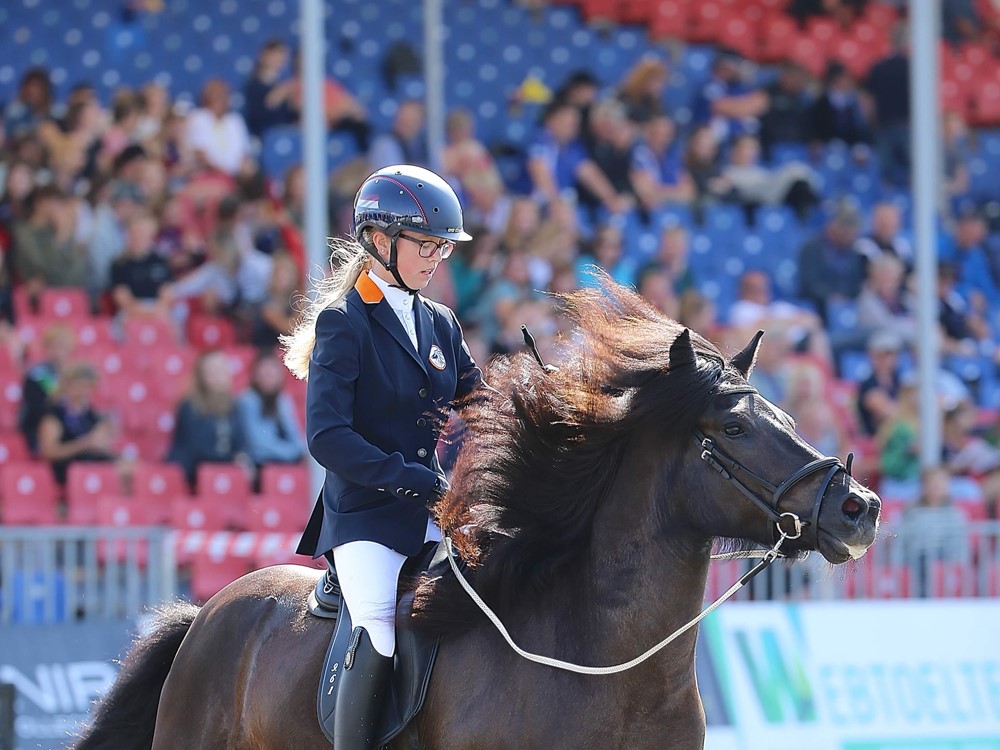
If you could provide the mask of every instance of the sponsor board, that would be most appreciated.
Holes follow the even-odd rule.
[[[714,750],[731,747],[731,731],[738,737],[737,745],[743,749],[806,748],[810,750],[1000,750],[1000,600],[976,600],[912,600],[881,602],[820,602],[797,604],[735,603],[719,609],[703,625],[701,637],[706,641],[731,723],[726,736],[710,728],[707,749]]]
[[[4,626],[0,638],[0,683],[12,684],[16,692],[14,729],[16,750],[53,750],[66,747],[71,739],[88,720],[93,703],[111,685],[117,673],[116,659],[121,657],[128,645],[132,627],[130,622],[109,621],[97,623],[20,626]]]

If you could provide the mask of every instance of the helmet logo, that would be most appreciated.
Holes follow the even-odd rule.
[[[379,199],[377,195],[372,195],[358,199],[356,210],[377,210],[379,207]]]
[[[436,369],[440,371],[444,371],[447,365],[443,352],[436,344],[431,347],[428,359],[431,365]]]

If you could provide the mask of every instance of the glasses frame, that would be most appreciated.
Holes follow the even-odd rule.
[[[455,247],[455,243],[451,241],[445,240],[439,243],[432,240],[424,240],[416,238],[400,232],[397,237],[410,241],[418,246],[418,253],[421,258],[428,259],[432,258],[436,252],[440,253],[441,260],[446,260],[453,252]]]

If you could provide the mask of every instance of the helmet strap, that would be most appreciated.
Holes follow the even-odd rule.
[[[383,259],[378,250],[373,243],[362,238],[358,238],[360,243],[368,253],[372,256],[393,276],[399,287],[411,294],[416,294],[418,290],[410,288],[403,280],[398,270],[397,256],[398,258],[397,242],[398,232],[385,232],[390,239],[390,245],[389,258],[388,262]]]

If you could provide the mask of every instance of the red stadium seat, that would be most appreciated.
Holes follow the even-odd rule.
[[[815,77],[820,78],[825,70],[827,62],[825,50],[822,44],[812,37],[802,36],[793,36],[784,40],[785,55]]]
[[[89,525],[97,523],[99,519],[98,506],[102,498],[120,496],[122,492],[119,472],[113,463],[75,462],[68,466],[66,488],[67,522],[72,524]]]
[[[688,4],[679,0],[658,0],[650,20],[649,32],[652,39],[682,39],[686,36],[688,20]]]
[[[217,556],[204,551],[193,556],[191,563],[191,592],[195,601],[203,603],[209,599],[228,584],[252,570],[251,558],[231,555]]]
[[[291,497],[296,499],[308,501],[310,497],[311,481],[309,467],[299,464],[292,465],[280,464],[266,464],[261,469],[260,477],[261,495]]]
[[[80,352],[85,352],[93,347],[110,347],[116,343],[113,335],[111,318],[98,317],[97,318],[77,320],[71,322],[76,338],[77,347]]]
[[[173,325],[167,321],[156,318],[131,318],[126,320],[123,327],[125,344],[129,346],[138,346],[144,348],[149,348],[164,345],[176,345],[178,341],[178,335]]]
[[[935,597],[952,597],[957,598],[966,595],[971,595],[973,590],[972,581],[967,579],[971,574],[971,570],[961,563],[938,561],[931,563],[929,573],[929,593]]]
[[[91,313],[90,302],[86,292],[79,288],[50,288],[42,291],[39,300],[39,317],[48,320],[63,320],[72,321],[90,317]]]
[[[189,388],[196,353],[192,349],[173,346],[158,346],[148,351],[149,376],[157,391],[163,398],[175,403],[180,400]]]
[[[243,390],[249,385],[254,361],[257,356],[257,350],[251,346],[238,345],[226,347],[223,353],[228,357],[232,379],[232,386],[235,393]]]
[[[255,532],[301,532],[305,527],[311,511],[311,505],[306,499],[286,496],[272,496],[264,495],[250,501],[247,516],[247,530]]]
[[[758,38],[756,25],[746,17],[735,16],[726,18],[721,27],[718,34],[718,40],[721,45],[736,51],[745,57],[755,59],[759,54]]]
[[[715,0],[700,0],[694,7],[689,22],[687,39],[693,42],[713,42],[718,40],[722,34],[722,30],[728,15],[728,9],[725,3]]]
[[[222,505],[204,502],[196,498],[181,497],[174,499],[171,503],[171,526],[178,530],[199,531],[221,531],[227,529],[227,517],[226,510]]]
[[[22,462],[31,460],[31,456],[26,443],[22,434],[18,432],[8,431],[0,432],[0,467],[13,462]]]
[[[228,528],[245,528],[248,504],[252,495],[250,479],[241,467],[230,464],[220,464],[204,463],[198,467],[196,475],[196,496],[200,502],[217,506],[223,508]]]
[[[790,40],[798,37],[801,33],[798,29],[794,20],[786,15],[782,14],[769,14],[761,21],[760,28],[762,33],[760,42],[759,55],[760,59],[765,62],[776,62],[787,58]]]
[[[22,395],[22,377],[17,373],[13,371],[4,372],[0,371],[0,429],[6,432],[15,431],[18,425],[18,416]]]
[[[203,351],[228,347],[236,342],[236,330],[232,322],[228,319],[216,316],[203,314],[193,314],[188,320],[186,330],[189,343],[197,350]]]
[[[142,462],[135,467],[132,477],[132,494],[137,501],[141,502],[149,508],[151,521],[155,523],[170,523],[172,514],[172,504],[175,499],[188,497],[188,489],[182,468],[176,464],[153,462]]]
[[[57,504],[59,492],[50,467],[46,462],[11,462],[0,468],[0,520],[5,526],[18,525],[51,525],[57,522]]]

